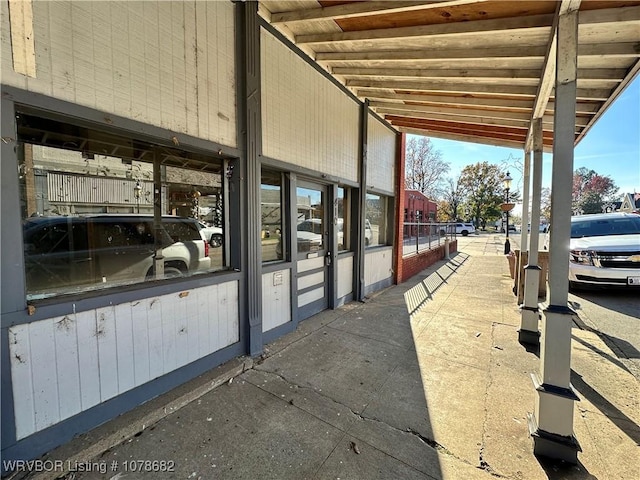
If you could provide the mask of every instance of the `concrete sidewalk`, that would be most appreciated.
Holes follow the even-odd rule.
[[[575,467],[533,457],[526,416],[534,409],[535,393],[529,374],[539,369],[540,360],[517,342],[520,319],[504,254],[504,237],[497,235],[468,236],[451,262],[440,262],[404,284],[387,289],[365,303],[353,303],[335,311],[326,311],[302,323],[297,331],[270,345],[261,359],[239,359],[137,409],[52,452],[47,458],[65,461],[67,467],[95,470],[68,474],[68,478],[85,479],[136,478],[223,479],[485,479],[493,477],[515,479],[626,479],[639,478],[640,408],[637,381],[596,334],[573,328],[572,382],[581,400],[575,407],[574,429],[583,450]]]

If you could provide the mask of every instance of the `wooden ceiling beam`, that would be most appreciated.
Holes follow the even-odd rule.
[[[417,37],[438,37],[456,35],[460,36],[483,35],[508,32],[512,34],[522,31],[530,31],[534,29],[549,29],[553,21],[553,14],[543,14],[518,17],[471,21],[429,25],[358,31],[321,33],[301,35],[295,37],[296,44],[333,44],[349,42],[370,42],[378,40],[406,40]]]
[[[465,134],[452,133],[408,127],[397,127],[397,130],[403,133],[430,137],[463,142],[502,147],[509,147],[519,149],[523,147],[523,142],[520,142],[507,139],[497,139]],[[551,145],[550,145],[544,151],[551,151]]]
[[[376,15],[384,15],[436,8],[446,8],[468,4],[476,4],[487,0],[437,0],[435,1],[418,3],[415,1],[378,1],[360,2],[309,9],[286,11],[288,12],[275,13],[271,15],[271,23],[275,24],[301,22],[336,20]]]
[[[530,70],[518,69],[408,69],[378,68],[365,68],[337,67],[332,69],[332,74],[353,77],[371,76],[399,78],[405,77],[408,78],[440,78],[462,79],[466,78],[483,79],[503,79],[507,80],[520,79],[538,80],[540,74],[540,70],[528,69]]]
[[[423,60],[483,60],[489,58],[527,59],[534,58],[544,58],[545,52],[545,47],[531,46],[533,47],[508,47],[465,49],[451,49],[443,48],[424,50],[395,50],[352,52],[318,52],[315,60],[331,63],[345,61],[361,61],[382,60],[390,62],[410,60],[414,61]]]
[[[355,91],[355,95],[362,99],[366,98],[372,100],[394,100],[406,102],[411,102],[415,104],[425,104],[436,105],[447,104],[453,106],[469,106],[477,108],[488,107],[509,109],[515,111],[531,111],[533,104],[533,100],[517,100],[506,98],[486,97],[482,97],[470,95],[461,96],[457,95],[432,95],[427,93],[421,94],[406,94],[383,90],[363,88]],[[595,114],[601,106],[597,103],[593,102],[578,102],[576,106],[578,115],[585,114]],[[552,114],[554,108],[553,103],[551,100],[544,114]]]
[[[355,93],[359,98],[396,100],[407,102],[416,102],[422,104],[443,104],[480,107],[482,106],[506,108],[515,110],[522,109],[531,110],[533,104],[531,100],[518,100],[487,97],[461,96],[451,95],[405,94],[373,89],[358,89]]]
[[[332,65],[347,62],[366,62],[379,60],[392,63],[406,61],[424,61],[449,60],[453,61],[464,60],[483,60],[500,58],[512,60],[541,59],[546,58],[548,46],[532,46],[530,47],[509,47],[462,49],[397,50],[350,52],[318,52],[315,60]],[[640,43],[627,42],[615,44],[587,44],[578,46],[578,57],[617,58],[627,58],[640,57]]]
[[[373,77],[442,79],[443,78],[459,80],[470,79],[481,81],[512,80],[532,80],[537,84],[542,71],[535,69],[406,69],[337,67],[332,69],[333,74],[348,77]],[[626,69],[580,69],[577,76],[583,81],[591,81],[604,80],[613,81],[617,84],[626,74]]]
[[[385,116],[389,115],[407,118],[448,121],[454,120],[457,122],[461,122],[469,124],[477,124],[510,127],[516,127],[525,128],[529,125],[527,120],[511,120],[498,118],[473,116],[459,115],[453,116],[445,114],[417,112],[411,111],[409,112],[392,108],[376,108],[375,112],[381,115]]]
[[[530,86],[494,85],[483,85],[471,82],[466,83],[443,81],[419,81],[415,82],[404,80],[405,81],[382,80],[352,79],[348,79],[345,83],[347,87],[366,87],[387,88],[396,90],[403,89],[419,91],[442,92],[453,92],[463,94],[482,93],[512,95],[529,97],[533,98],[536,92],[536,87]]]
[[[467,134],[479,136],[483,136],[497,139],[504,138],[510,139],[516,141],[524,142],[526,134],[526,128],[520,129],[509,127],[490,127],[484,128],[480,125],[466,124],[447,124],[447,122],[434,122],[426,120],[412,119],[407,119],[403,117],[386,116],[385,119],[395,126],[402,127],[424,128],[431,131],[436,130],[452,133]]]
[[[480,85],[471,83],[437,82],[433,81],[429,82],[394,81],[388,80],[384,81],[374,80],[355,79],[345,81],[346,87],[375,88],[382,88],[394,90],[408,90],[417,91],[465,94],[472,94],[477,93],[510,95],[534,98],[538,88],[529,86],[491,85]],[[586,88],[577,88],[577,100],[583,100],[606,101],[609,97],[610,89]]]
[[[446,106],[439,106],[411,105],[387,102],[370,102],[370,107],[378,109],[392,109],[400,114],[404,112],[411,115],[414,112],[420,112],[430,114],[438,114],[449,115],[452,120],[462,116],[480,119],[493,119],[519,121],[527,128],[530,118],[530,113],[526,112],[518,112],[494,110],[462,108],[458,108]],[[584,115],[576,116],[576,127],[582,128],[588,124],[593,115]],[[553,114],[541,116],[544,123],[551,124],[554,122]]]
[[[488,116],[484,117],[474,116],[440,114],[436,113],[408,112],[391,108],[376,108],[375,112],[381,115],[391,115],[400,117],[430,120],[452,121],[470,124],[487,125],[506,127],[511,127],[528,129],[529,120],[511,120]],[[547,128],[551,132],[553,128],[553,116],[544,116],[543,123]],[[581,125],[576,125],[575,134],[580,134],[583,128]],[[583,126],[587,123],[585,119],[580,122]]]

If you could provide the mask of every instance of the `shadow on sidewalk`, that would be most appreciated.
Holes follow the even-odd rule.
[[[458,252],[448,261],[417,284],[406,291],[404,295],[405,301],[409,315],[413,314],[420,309],[420,307],[433,298],[433,294],[443,285],[447,283],[447,281],[464,263],[469,258],[468,254]]]

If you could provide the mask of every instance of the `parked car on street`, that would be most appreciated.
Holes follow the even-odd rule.
[[[209,270],[211,263],[209,256],[209,245],[202,239],[196,219],[191,218],[168,216],[162,216],[161,229],[156,229],[153,215],[119,214],[96,214],[98,215],[38,217],[29,218],[24,222],[23,229],[27,289],[29,298],[45,298],[56,294],[81,291],[111,286],[138,283],[154,278],[156,248],[161,247],[164,272],[163,278],[187,276]]]
[[[613,287],[613,286],[640,287],[640,214],[621,213],[613,213],[572,216],[571,223],[569,278],[570,287],[574,289],[590,286]],[[547,233],[544,245],[545,250],[549,248],[549,233]]]
[[[463,236],[467,236],[471,233],[475,233],[476,231],[475,226],[471,223],[456,223],[455,228],[456,234],[460,234]]]

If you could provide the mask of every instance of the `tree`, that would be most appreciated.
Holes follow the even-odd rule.
[[[458,217],[458,210],[463,201],[463,195],[459,183],[459,179],[454,179],[450,177],[445,180],[445,187],[442,191],[442,200],[438,207],[439,221],[455,221]]]
[[[549,222],[551,218],[551,189],[548,187],[543,187],[541,190],[541,197],[540,214],[541,220],[543,219]]]
[[[613,201],[617,195],[618,188],[610,177],[598,175],[595,171],[583,167],[575,170],[573,178],[572,201],[572,208],[575,213],[601,213],[603,204],[609,201]]]
[[[443,185],[444,177],[450,170],[450,164],[446,162],[442,159],[442,153],[436,149],[429,138],[425,137],[410,136],[406,144],[405,167],[405,188],[420,191],[428,197],[434,199],[440,197]]]
[[[486,227],[487,222],[501,218],[501,211],[500,206],[505,200],[505,193],[503,185],[503,179],[505,174],[501,168],[487,162],[483,162],[467,166],[463,169],[458,183],[464,193],[464,196],[475,219],[476,226],[482,225]],[[510,201],[518,200],[519,194],[517,191],[510,191]]]

